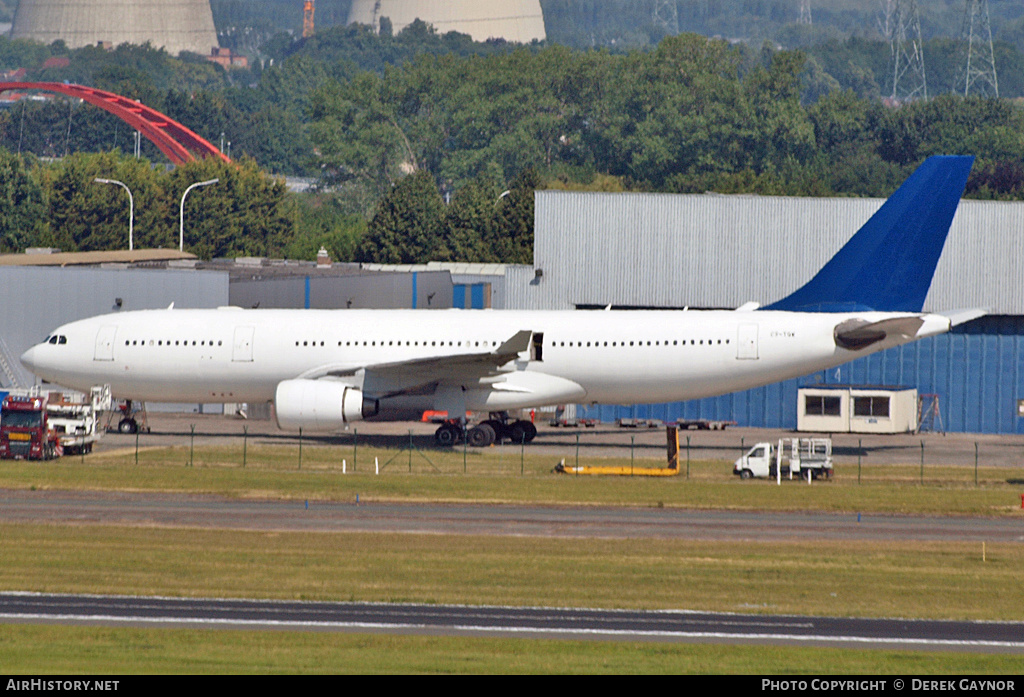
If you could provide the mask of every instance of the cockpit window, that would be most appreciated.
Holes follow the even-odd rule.
[[[55,335],[49,338],[48,343],[53,344],[57,344],[58,342],[58,337],[59,336]]]
[[[66,344],[67,342],[67,337],[63,335],[59,335],[58,338],[58,343],[61,344]]]
[[[55,344],[67,344],[67,337],[64,335],[53,335],[44,340],[44,343]]]

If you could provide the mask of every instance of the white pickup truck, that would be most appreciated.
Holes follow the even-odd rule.
[[[777,445],[767,442],[756,443],[747,453],[736,460],[734,464],[734,474],[744,479],[755,477],[774,477],[781,479],[782,474],[793,480],[794,476],[803,479],[831,478],[833,470],[832,451],[832,443],[830,438],[791,438],[779,440]]]

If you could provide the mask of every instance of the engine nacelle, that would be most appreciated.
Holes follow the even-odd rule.
[[[308,432],[330,432],[340,430],[348,423],[361,420],[365,417],[375,415],[378,411],[378,401],[366,398],[361,390],[335,381],[297,379],[282,381],[276,389],[275,400],[276,421],[281,429],[301,429]]]

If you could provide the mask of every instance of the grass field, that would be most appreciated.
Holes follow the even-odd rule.
[[[680,674],[952,675],[961,674],[1020,675],[1023,661],[1016,656],[769,646],[732,646],[724,644],[678,644],[532,639],[507,639],[300,632],[80,627],[68,626],[0,625],[0,657],[7,673],[88,675],[181,674],[623,674],[627,675]]]
[[[296,447],[249,446],[244,454],[241,446],[190,448],[177,447],[130,450],[67,458],[46,463],[0,461],[0,487],[15,488],[162,491],[205,493],[242,497],[265,497],[339,501],[379,500],[491,502],[665,506],[759,510],[815,510],[841,512],[920,513],[954,515],[1021,516],[1022,474],[1017,468],[983,467],[976,471],[971,467],[929,465],[923,468],[905,465],[875,465],[858,471],[857,465],[838,465],[833,481],[798,482],[741,481],[731,474],[731,464],[720,461],[692,461],[676,477],[594,477],[552,474],[552,458],[525,454],[428,450],[399,451],[362,447],[354,460],[341,461],[351,450],[307,445],[300,456]],[[630,459],[599,458],[599,464],[629,467]],[[636,467],[652,466],[651,461],[635,460]]]
[[[983,561],[980,545],[964,543],[790,542],[771,545],[687,540],[607,540],[381,534],[297,533],[5,524],[0,525],[0,588],[9,590],[448,603],[658,608],[831,615],[1024,620],[1024,597],[1018,577],[1024,565],[1024,545],[989,544]],[[1005,468],[982,468],[975,487],[974,469],[927,467],[923,484],[918,467],[874,466],[858,480],[856,468],[840,468],[832,482],[739,482],[723,462],[690,462],[690,478],[592,478],[550,474],[552,462],[528,456],[496,458],[487,453],[378,451],[360,448],[357,472],[342,474],[336,451],[308,446],[299,462],[294,448],[249,447],[243,458],[241,448],[162,448],[125,452],[44,463],[0,462],[0,487],[207,492],[229,496],[341,500],[363,499],[533,502],[577,505],[596,504],[785,510],[794,509],[1020,516],[1020,485]],[[253,631],[30,626],[0,624],[0,666],[13,673],[316,673],[470,672],[579,673],[1021,673],[1022,656],[836,649],[398,636]],[[383,473],[372,474],[375,457]]]

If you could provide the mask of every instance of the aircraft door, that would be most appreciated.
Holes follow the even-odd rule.
[[[100,328],[96,338],[94,356],[94,361],[114,361],[113,348],[117,327],[113,325],[108,325]]]
[[[737,344],[737,359],[759,359],[758,346],[758,325],[755,323],[745,323],[739,325],[738,329]]]
[[[250,326],[235,327],[233,343],[232,358],[232,362],[253,362],[253,345],[254,327]]]

